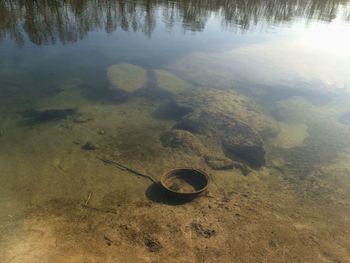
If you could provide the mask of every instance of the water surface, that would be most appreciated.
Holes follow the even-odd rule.
[[[5,1],[0,1],[0,246],[0,262],[189,262],[350,262],[350,79],[350,3],[345,0],[262,1],[258,0],[174,1],[159,0],[139,1]],[[189,203],[176,205],[146,179],[102,162],[101,158],[117,162],[158,180],[163,172],[176,167],[195,167],[206,171],[212,179],[208,194]],[[254,152],[229,151],[224,147],[231,136],[242,145],[260,141],[265,153],[263,161],[256,162]],[[199,117],[195,113],[208,118],[196,119],[197,127],[187,126],[188,120]],[[235,123],[243,129],[232,129],[231,123]]]

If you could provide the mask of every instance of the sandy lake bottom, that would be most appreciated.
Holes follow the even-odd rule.
[[[266,142],[266,165],[258,169],[251,169],[248,175],[237,168],[222,170],[211,169],[198,152],[182,148],[165,147],[161,141],[162,134],[174,127],[176,120],[155,118],[155,111],[164,104],[162,100],[150,99],[138,93],[122,103],[114,104],[92,104],[79,95],[79,87],[71,85],[60,93],[41,101],[40,108],[60,108],[73,107],[78,109],[77,116],[38,124],[20,125],[25,117],[15,112],[2,117],[2,134],[0,139],[1,207],[1,262],[165,262],[286,262],[348,262],[350,243],[350,197],[349,193],[350,151],[344,150],[332,154],[334,158],[322,155],[322,148],[316,145],[323,142],[322,134],[316,131],[315,140],[309,140],[313,130],[324,121],[316,122],[305,131],[305,120],[289,109],[293,103],[305,104],[322,112],[322,108],[307,103],[301,98],[294,98],[278,105],[282,114],[293,116],[292,121],[301,123],[294,125],[287,123],[277,124],[279,133]],[[211,178],[211,183],[207,194],[185,204],[177,204],[168,200],[158,186],[145,179],[105,164],[98,158],[109,158],[158,179],[162,173],[175,167],[195,167],[205,170]],[[327,140],[342,127],[344,134],[348,133],[349,127],[334,122],[337,131],[329,128]],[[299,138],[289,137],[287,124],[301,130]],[[300,167],[293,165],[295,158],[301,158]],[[326,161],[317,162],[320,158],[330,158]],[[85,148],[87,142],[91,147]]]

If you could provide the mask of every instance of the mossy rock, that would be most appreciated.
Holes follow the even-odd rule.
[[[274,119],[268,115],[263,113],[263,110],[251,99],[238,93],[238,92],[231,90],[220,90],[203,87],[199,87],[192,91],[176,98],[176,102],[181,106],[190,108],[197,111],[208,111],[220,114],[229,115],[235,119],[245,123],[255,130],[265,139],[274,137],[278,132],[278,126]]]
[[[164,147],[170,147],[170,148],[183,150],[185,152],[189,153],[202,154],[206,151],[205,146],[201,143],[200,139],[195,136],[190,132],[183,130],[172,129],[172,130],[165,132],[161,135],[161,142]]]
[[[201,135],[208,137],[214,137],[218,139],[226,156],[233,160],[237,160],[245,162],[251,166],[257,168],[265,165],[265,151],[263,142],[259,134],[252,129],[246,124],[231,116],[224,113],[207,111],[196,111],[187,115],[173,127],[176,129],[188,131],[194,134]]]
[[[145,69],[139,66],[134,65],[130,64],[123,63],[119,64],[110,65],[107,69],[107,76],[111,84],[111,89],[120,89],[127,92],[133,92],[141,88],[146,85],[147,79],[147,73]]]

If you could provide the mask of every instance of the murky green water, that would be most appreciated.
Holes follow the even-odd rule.
[[[89,1],[5,1],[0,2],[0,262],[350,262],[350,4],[347,0],[203,1]],[[158,185],[115,164],[120,164],[159,180],[163,173],[176,167],[192,167],[206,171],[211,178],[208,193],[192,201],[180,204],[168,198]]]

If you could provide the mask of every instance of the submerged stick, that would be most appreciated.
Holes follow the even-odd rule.
[[[157,183],[157,181],[150,176],[148,175],[143,174],[139,172],[129,168],[123,165],[112,160],[101,158],[97,158],[106,164],[112,165],[124,171],[126,171],[135,174],[135,175],[143,177],[148,179],[154,183]]]
[[[92,192],[90,192],[86,201],[85,202],[84,207],[87,207],[90,199],[92,195]]]
[[[91,210],[100,212],[105,213],[110,213],[117,214],[117,213],[114,209],[106,208],[98,208],[90,206],[89,207],[89,202],[92,196],[93,192],[90,192],[84,204],[82,204],[82,208]]]
[[[118,213],[115,209],[109,208],[101,208],[89,206],[87,206],[83,208],[93,211],[104,213],[108,213],[115,214],[117,215]]]

